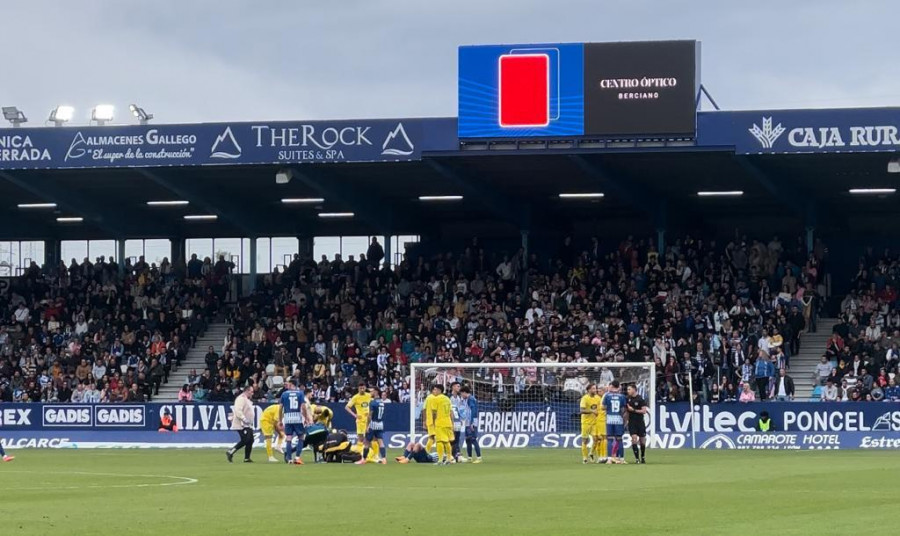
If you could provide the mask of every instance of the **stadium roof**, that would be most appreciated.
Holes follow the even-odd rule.
[[[0,162],[0,239],[85,239],[159,237],[319,236],[381,234],[420,234],[444,236],[507,235],[526,228],[533,232],[648,233],[660,226],[697,232],[742,228],[767,233],[814,225],[819,233],[875,232],[890,233],[900,226],[895,195],[850,195],[851,188],[895,188],[898,176],[887,172],[897,146],[887,130],[881,143],[850,145],[862,138],[853,125],[900,125],[898,109],[731,112],[700,113],[696,140],[548,140],[533,142],[456,140],[454,136],[421,133],[409,136],[418,147],[409,161],[266,162],[224,165],[143,166],[93,165],[66,170],[60,154],[50,154],[48,163]],[[72,153],[74,128],[0,129],[0,140],[28,133],[31,145],[41,150],[41,135],[67,136],[60,148],[48,141],[50,153]],[[748,127],[772,118],[785,132],[763,148]],[[83,127],[77,134],[90,133],[152,128],[148,127]],[[699,191],[741,191],[742,196],[699,197]],[[419,196],[463,195],[459,201],[420,201]],[[604,193],[602,198],[560,199],[564,193]],[[844,145],[829,144],[826,126],[833,124]],[[218,126],[206,125],[213,150],[221,137]],[[284,204],[284,198],[323,198],[324,202]],[[353,218],[322,218],[319,212],[354,212]],[[56,209],[17,208],[26,203],[56,203]],[[148,201],[189,201],[181,206],[147,206]],[[215,222],[184,220],[191,215],[217,215]],[[57,222],[60,216],[83,216],[81,223]],[[383,148],[394,139],[393,121],[387,128]],[[287,184],[275,184],[279,171],[293,176]],[[404,119],[408,131],[414,131],[416,120]],[[157,126],[158,131],[192,126]],[[440,141],[418,143],[429,136]],[[444,119],[441,129],[455,120]]]

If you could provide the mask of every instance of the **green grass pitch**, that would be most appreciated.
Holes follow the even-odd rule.
[[[264,451],[255,450],[256,464],[226,463],[223,452],[210,450],[19,450],[15,461],[0,466],[0,532],[3,536],[61,534],[189,535],[258,534],[378,534],[543,535],[574,534],[685,535],[762,534],[826,536],[886,529],[896,505],[900,463],[895,452],[850,451],[648,451],[648,465],[582,466],[577,450],[487,450],[482,465],[465,464],[446,467],[419,465],[308,465],[300,467],[264,463]]]

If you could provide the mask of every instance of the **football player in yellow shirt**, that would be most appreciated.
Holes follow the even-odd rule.
[[[601,400],[598,416],[596,420],[595,432],[594,433],[595,437],[594,450],[598,463],[605,463],[607,456],[606,414],[606,411],[602,403],[602,399],[607,391],[607,387],[598,387],[597,392],[598,396]]]
[[[331,426],[333,417],[333,413],[331,409],[326,406],[313,404],[311,406],[314,422],[321,424],[328,430],[331,430]]]
[[[581,398],[580,405],[581,427],[581,450],[584,464],[588,463],[588,455],[593,461],[595,452],[600,442],[600,439],[597,434],[597,425],[598,417],[601,411],[601,404],[602,398],[598,393],[596,384],[589,384],[585,395]],[[593,441],[592,448],[589,449],[589,443]]]
[[[449,464],[449,458],[451,451],[451,443],[454,437],[452,418],[452,405],[450,399],[444,393],[443,386],[435,385],[432,392],[435,396],[433,403],[434,409],[432,412],[435,432],[435,439],[437,443],[437,449],[438,463],[445,465]]]
[[[368,421],[369,405],[372,399],[371,395],[367,390],[365,382],[360,382],[358,386],[358,393],[351,398],[345,408],[348,413],[356,420],[356,432],[357,436],[356,443],[361,445],[364,441]]]
[[[277,463],[279,461],[273,455],[272,439],[274,435],[278,436],[274,449],[283,453],[282,447],[285,437],[282,425],[279,420],[281,403],[275,403],[267,407],[262,413],[260,423],[261,432],[265,440],[265,446],[268,457],[268,461]]]
[[[425,452],[429,454],[433,451],[436,442],[435,439],[435,430],[433,418],[434,404],[437,397],[432,393],[436,392],[433,386],[432,392],[428,394],[424,401],[423,410],[423,417],[422,419],[427,431],[427,442],[425,446]]]

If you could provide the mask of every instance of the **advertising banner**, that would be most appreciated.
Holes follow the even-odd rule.
[[[631,43],[592,43],[584,45],[585,110],[585,134],[606,136],[629,135],[647,135],[694,136],[696,129],[696,101],[700,78],[699,65],[700,43],[695,41],[655,41]]]
[[[213,123],[176,125],[154,125],[23,128],[0,129],[0,169],[47,169],[218,165],[241,164],[288,164],[419,160],[423,151],[457,150],[455,118],[402,119],[291,122]]]
[[[727,112],[705,112],[698,114],[698,146],[734,146],[736,154],[870,152],[879,151],[892,152],[900,149],[900,108],[862,108],[856,109],[782,110]]]
[[[900,449],[900,403],[774,403],[722,404],[690,408],[687,404],[666,404],[657,406],[655,413],[656,428],[652,443],[653,448],[751,449],[813,450],[828,449]],[[119,448],[225,446],[236,442],[236,434],[230,430],[230,404],[151,404],[124,405],[34,404],[0,404],[0,441],[11,448]],[[499,406],[490,402],[481,402],[478,420],[479,442],[484,448],[578,448],[581,443],[578,416],[570,411],[568,405],[520,404]],[[386,407],[385,421],[386,441],[391,448],[400,448],[410,440],[408,432],[410,405],[391,404]],[[334,427],[354,432],[355,424],[340,404],[333,404]],[[160,416],[167,413],[172,416],[179,429],[177,433],[158,432]],[[770,415],[772,423],[770,432],[757,431],[757,421],[764,410]],[[424,434],[417,434],[411,439],[425,443]],[[257,406],[257,420],[264,407]],[[624,444],[630,447],[630,438],[625,437]]]
[[[694,136],[696,129],[696,99],[699,88],[699,41],[657,41],[650,42],[488,45],[459,47],[458,105],[460,138],[494,138],[592,136]]]

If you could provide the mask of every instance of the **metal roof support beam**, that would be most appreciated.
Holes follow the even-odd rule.
[[[246,218],[247,208],[242,206],[238,203],[225,199],[220,196],[211,197],[209,192],[203,192],[194,186],[183,181],[177,182],[158,173],[143,169],[137,169],[136,172],[163,187],[182,199],[208,213],[216,216],[233,224],[245,237],[254,237],[261,234],[255,228]]]
[[[127,236],[139,235],[143,226],[142,222],[121,209],[112,209],[100,206],[85,196],[72,189],[61,186],[54,181],[42,180],[25,180],[6,172],[0,172],[0,178],[39,198],[56,204],[58,208],[82,217],[88,222],[92,223],[109,233],[111,238],[119,238]]]
[[[391,204],[380,202],[375,192],[361,191],[361,189],[340,184],[336,181],[326,179],[311,169],[290,168],[294,178],[317,192],[329,201],[333,201],[349,209],[364,222],[375,230],[377,234],[388,236],[395,234],[398,225],[403,226],[406,222],[399,222]]]
[[[762,170],[745,156],[736,155],[736,162],[754,180],[789,210],[807,221],[811,210],[808,204],[813,202],[812,196],[800,189],[791,186],[785,181],[775,182]]]
[[[488,186],[483,182],[452,169],[448,166],[431,158],[425,158],[424,162],[444,178],[461,190],[465,197],[474,200],[503,220],[513,224],[520,230],[531,230],[532,218],[530,206],[516,203]]]
[[[615,196],[622,199],[646,215],[652,218],[656,228],[665,227],[667,212],[663,200],[655,197],[645,190],[635,187],[628,181],[615,175],[594,162],[590,162],[583,155],[570,155],[569,158],[587,175],[592,179],[611,189]]]
[[[628,179],[610,171],[600,164],[587,160],[583,155],[570,155],[569,158],[574,162],[591,178],[599,183],[602,187],[611,189],[613,194],[650,218],[658,234],[656,238],[660,241],[660,230],[664,234],[672,223],[682,223],[695,228],[698,223],[706,226],[705,221],[697,210],[681,211],[673,217],[669,209],[669,200],[652,194],[644,188],[636,187]],[[680,207],[690,206],[693,202],[681,199],[677,201]],[[690,218],[682,214],[687,212],[691,212]]]

